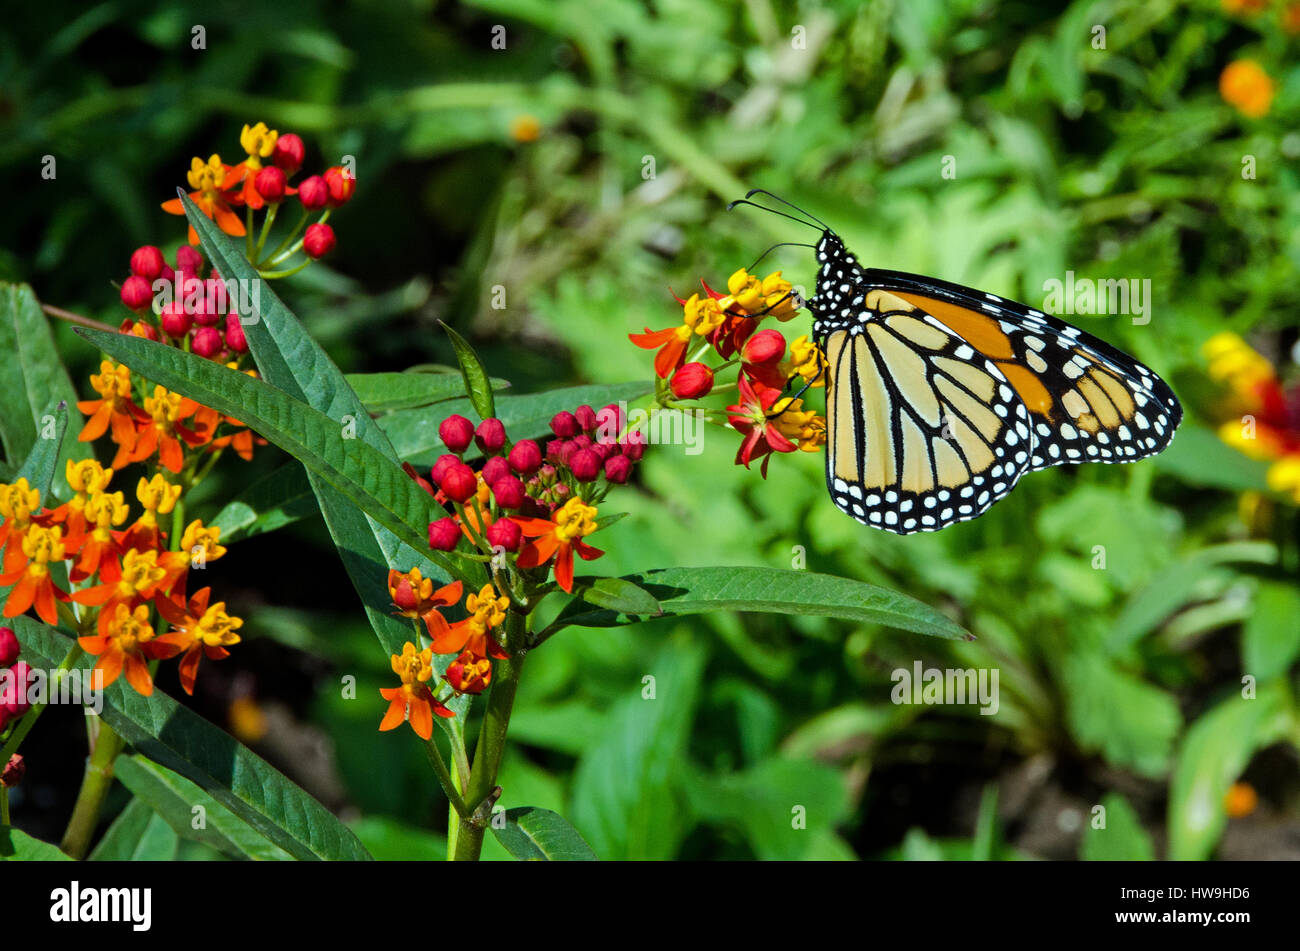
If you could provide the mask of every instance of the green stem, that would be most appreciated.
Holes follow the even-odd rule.
[[[82,785],[60,847],[67,854],[77,859],[83,858],[87,852],[96,827],[103,802],[113,782],[113,766],[117,756],[125,746],[125,741],[105,723],[101,722],[98,737],[87,763]]]
[[[454,783],[435,741],[433,737],[425,743],[426,753],[444,791],[454,811],[458,816],[467,817],[470,811],[459,791]]]
[[[252,262],[256,268],[261,255],[266,241],[276,218],[280,205],[277,203],[271,205],[264,219],[263,224],[254,251],[254,256]]]
[[[7,787],[0,785],[0,827],[6,827],[10,826],[10,817],[8,795],[8,791]],[[7,764],[7,759],[4,763],[0,763],[0,770]]]
[[[265,263],[269,264],[280,255],[288,246],[292,244],[304,227],[310,215],[309,209],[302,208],[299,219],[283,240],[269,254]],[[258,268],[262,267],[262,262],[258,261]]]
[[[481,814],[481,809],[494,788],[504,749],[508,727],[524,658],[521,652],[498,662],[476,750],[466,800],[473,812],[471,816],[460,820],[454,855],[456,861],[476,861],[480,858],[483,836],[491,816]],[[507,626],[522,628],[522,619],[517,615],[508,615]]]

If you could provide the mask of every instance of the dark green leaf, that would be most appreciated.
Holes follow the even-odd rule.
[[[17,829],[7,826],[0,826],[0,861],[71,861],[70,857],[65,854],[55,845],[36,839]]]
[[[346,374],[345,378],[367,410],[372,413],[428,406],[446,400],[467,396],[463,374],[443,373],[420,373],[408,371],[359,374]],[[500,379],[491,379],[490,383],[495,392],[507,388],[510,383]]]
[[[133,796],[126,806],[115,818],[88,857],[92,861],[128,861],[133,859],[137,845],[156,816],[152,808],[140,799]]]
[[[493,817],[491,827],[497,839],[517,860],[594,861],[598,857],[574,827],[555,812],[534,807],[521,807],[507,810]],[[498,826],[503,816],[504,826]]]
[[[47,508],[54,507],[50,499],[51,486],[55,477],[68,424],[67,405],[61,401],[42,423],[35,443],[25,462],[19,471],[17,476],[26,478],[31,486],[38,490]]]
[[[291,461],[257,480],[241,492],[224,507],[212,521],[212,525],[221,529],[221,541],[225,543],[278,529],[300,519],[312,517],[318,510],[317,501],[307,474],[300,462]]]

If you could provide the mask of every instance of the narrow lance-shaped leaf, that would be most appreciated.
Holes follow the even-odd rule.
[[[464,338],[444,322],[438,321],[452,342],[462,372],[466,392],[480,418],[486,419],[495,417],[493,390],[487,373],[475,351]]]
[[[224,731],[211,724],[157,689],[148,697],[138,694],[121,678],[102,691],[102,718],[128,743],[154,761],[188,778],[276,845],[298,859],[366,859],[370,857],[355,835],[319,802]],[[73,645],[73,640],[53,628],[24,616],[12,620],[26,659],[33,667],[51,669],[58,667]],[[85,672],[92,668],[95,658],[83,656],[73,669]],[[91,681],[83,674],[83,684]]]
[[[467,396],[467,391],[463,373],[430,373],[406,371],[357,374],[345,374],[346,380],[368,411],[377,412],[424,407],[443,401]],[[494,391],[507,388],[510,384],[505,380],[493,378],[488,381]]]
[[[50,498],[51,487],[55,477],[68,424],[67,404],[61,400],[40,427],[35,444],[17,475],[26,478],[31,486],[39,491],[45,508],[54,508]]]

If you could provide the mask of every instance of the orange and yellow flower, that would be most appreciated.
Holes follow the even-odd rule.
[[[146,397],[143,409],[150,421],[139,426],[135,447],[127,458],[133,462],[143,461],[158,452],[160,465],[174,473],[179,473],[184,463],[183,443],[192,448],[205,444],[209,439],[181,422],[194,414],[200,408],[197,402],[156,385],[153,397]]]
[[[120,581],[120,564],[118,559],[124,551],[114,528],[124,522],[129,512],[123,493],[118,491],[113,493],[101,492],[92,495],[84,507],[83,534],[70,538],[70,546],[79,551],[79,556],[69,575],[71,582],[80,582],[98,573],[104,582]]]
[[[775,452],[818,451],[826,442],[825,419],[814,412],[802,410],[802,400],[783,397],[780,391],[749,380],[742,376],[737,382],[742,402],[727,408],[729,422],[744,438],[736,456],[736,463],[747,468],[754,459],[762,459],[761,474],[765,479],[771,454]]]
[[[223,659],[229,655],[227,648],[239,642],[241,637],[235,632],[243,625],[243,619],[227,614],[225,602],[209,603],[211,589],[206,587],[198,591],[184,606],[162,595],[155,598],[156,608],[172,629],[157,638],[158,643],[173,648],[173,653],[182,653],[178,673],[183,689],[192,696],[201,658],[205,656],[212,660]]]
[[[137,484],[136,496],[143,509],[142,513],[126,531],[122,541],[123,547],[141,550],[162,548],[163,536],[157,520],[158,515],[165,515],[172,512],[182,492],[182,486],[168,482],[159,472],[149,479],[141,477]]]
[[[595,531],[597,508],[578,498],[572,498],[557,510],[550,519],[519,517],[514,518],[524,536],[530,539],[520,551],[517,563],[521,569],[537,567],[555,558],[554,572],[556,580],[563,590],[571,593],[573,582],[574,553],[585,560],[592,560],[601,556],[604,552],[588,545],[582,540]]]
[[[1220,75],[1219,87],[1222,98],[1248,118],[1261,118],[1269,112],[1276,90],[1276,83],[1257,62],[1249,59],[1242,59],[1229,64]]]
[[[170,655],[170,649],[158,643],[150,621],[148,605],[141,604],[132,609],[120,601],[100,615],[103,620],[98,634],[79,637],[78,643],[88,653],[99,658],[93,669],[104,678],[97,686],[106,687],[114,682],[124,671],[129,684],[141,695],[150,696],[153,690],[153,683],[148,667],[149,660]]]
[[[247,154],[247,159],[232,168],[232,177],[236,175],[235,182],[242,182],[242,187],[239,193],[243,203],[255,210],[261,209],[266,202],[254,187],[254,181],[258,172],[263,168],[263,160],[269,158],[274,151],[279,134],[276,130],[269,129],[264,122],[259,121],[253,126],[244,124],[240,137],[240,144]]]
[[[417,650],[414,644],[407,641],[401,655],[391,655],[391,667],[401,680],[401,686],[381,689],[382,697],[391,703],[379,727],[379,731],[388,731],[396,728],[404,722],[409,722],[416,734],[427,741],[431,739],[434,714],[448,719],[455,714],[435,698],[427,683],[432,677],[432,649]]]
[[[25,477],[21,477],[11,484],[0,483],[0,536],[0,546],[4,547],[3,572],[9,574],[27,562],[22,549],[23,539],[33,522],[33,515],[40,510],[40,492],[31,487]]]
[[[188,196],[207,217],[215,221],[226,234],[238,237],[246,233],[244,225],[237,214],[232,211],[232,206],[241,204],[243,199],[239,192],[229,192],[242,178],[244,169],[225,165],[218,154],[213,153],[205,163],[200,157],[194,157],[187,178],[192,189]],[[181,215],[185,213],[183,204],[178,197],[162,203],[161,208],[169,214]],[[190,226],[188,236],[190,245],[199,245],[198,233]]]
[[[432,579],[424,578],[418,566],[405,573],[390,569],[388,577],[388,587],[390,596],[399,616],[413,619],[424,615],[440,606],[449,606],[459,602],[462,592],[462,583],[458,580],[434,590]]]
[[[78,437],[82,443],[96,440],[111,428],[113,442],[119,447],[111,466],[115,470],[124,464],[135,445],[138,424],[148,422],[151,418],[133,402],[130,370],[124,365],[119,365],[105,359],[101,364],[101,372],[91,376],[90,382],[94,390],[101,395],[99,400],[78,401],[78,410],[90,416]]]
[[[5,603],[3,614],[6,618],[16,617],[34,606],[39,617],[48,624],[55,625],[58,621],[56,600],[66,602],[69,596],[54,584],[49,567],[50,563],[64,561],[66,554],[61,527],[33,524],[23,533],[21,550],[27,561],[14,571],[0,577],[0,585],[14,585]]]
[[[469,617],[449,625],[438,611],[431,611],[424,615],[427,629],[432,639],[431,650],[437,654],[458,654],[467,651],[479,657],[503,658],[509,656],[491,632],[503,625],[510,602],[508,597],[498,595],[492,584],[486,584],[476,593],[471,593],[465,601]],[[457,690],[463,689],[448,674],[448,679]]]
[[[169,574],[169,562],[155,550],[142,551],[131,549],[122,556],[120,576],[116,581],[103,583],[77,591],[71,596],[74,601],[83,605],[101,607],[97,620],[99,635],[105,635],[114,619],[117,606],[122,605],[132,610],[153,598],[164,586]]]

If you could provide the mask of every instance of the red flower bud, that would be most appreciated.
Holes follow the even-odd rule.
[[[353,173],[339,166],[328,168],[323,177],[329,189],[329,203],[331,207],[336,207],[346,203],[352,196],[356,187],[356,181]]]
[[[133,274],[123,282],[120,292],[120,297],[123,303],[130,309],[137,312],[141,312],[150,305],[153,299],[153,293],[151,281],[142,276]]]
[[[523,537],[520,527],[508,517],[496,520],[487,530],[486,537],[488,542],[494,549],[499,547],[510,553],[517,552],[522,545]]]
[[[714,379],[712,370],[702,363],[695,362],[684,364],[673,376],[670,383],[672,391],[678,398],[687,399],[697,399],[706,396],[712,390]]]
[[[506,459],[500,456],[493,456],[487,460],[481,472],[484,483],[491,487],[495,485],[500,479],[511,476],[510,466]]]
[[[328,224],[316,223],[307,227],[303,240],[303,250],[311,258],[318,259],[330,252],[336,246],[336,238],[333,230]]]
[[[444,419],[439,427],[439,436],[446,447],[455,453],[461,453],[467,448],[474,436],[474,426],[467,418],[457,414]]]
[[[253,186],[256,192],[266,201],[272,203],[277,203],[284,198],[286,187],[286,180],[285,171],[273,165],[262,168],[254,178]]]
[[[156,246],[142,246],[134,251],[130,259],[130,268],[133,274],[142,277],[151,282],[161,276],[166,265],[161,251]]]
[[[455,519],[449,517],[445,517],[429,524],[428,529],[429,544],[432,549],[440,551],[450,551],[455,549],[461,537],[461,530]]]
[[[532,440],[522,440],[513,446],[507,458],[512,469],[522,475],[530,475],[540,467],[542,462],[542,455],[538,444]]]
[[[475,432],[475,443],[484,453],[493,453],[498,451],[504,446],[506,439],[506,432],[503,424],[499,419],[489,418],[481,422]]]
[[[612,455],[604,462],[604,473],[606,478],[610,483],[623,484],[627,482],[632,470],[632,461],[625,455]]]
[[[450,466],[459,463],[460,459],[455,455],[448,453],[440,456],[431,469],[430,476],[432,481],[435,486],[440,485],[442,477]]]
[[[317,210],[325,207],[330,197],[330,191],[325,179],[320,176],[311,176],[303,181],[298,187],[298,196],[305,209],[312,210]]]
[[[15,719],[25,714],[31,705],[27,689],[32,675],[31,667],[25,661],[19,661],[10,668],[10,674],[0,680],[0,711],[3,711],[7,719]]]
[[[20,645],[12,628],[6,627],[0,627],[0,668],[9,668],[17,659],[20,652]]]
[[[225,342],[228,348],[235,353],[240,354],[247,352],[248,348],[246,337],[239,315],[235,313],[229,313],[226,318]]]
[[[220,331],[211,326],[200,326],[195,329],[191,341],[191,351],[203,357],[211,358],[221,351],[224,345],[223,337]]]
[[[590,449],[578,449],[569,456],[568,465],[575,478],[583,482],[593,481],[599,474],[601,470],[601,458]]]
[[[473,469],[463,463],[459,462],[448,467],[438,485],[446,496],[454,501],[463,503],[472,497],[477,489],[477,478]]]
[[[162,329],[169,336],[175,338],[181,338],[190,331],[193,323],[192,317],[186,312],[182,304],[176,300],[163,307],[160,317]]]
[[[567,411],[562,411],[554,416],[550,424],[551,431],[558,437],[565,439],[575,437],[580,431],[580,427],[574,414]]]
[[[301,168],[305,157],[305,147],[303,141],[298,135],[291,133],[279,135],[270,159],[274,165],[283,171],[287,175],[292,175]]]
[[[203,259],[200,253],[189,245],[182,245],[177,252],[177,270],[192,276],[197,276],[203,265]]]
[[[574,415],[583,432],[589,433],[597,427],[597,418],[594,409],[590,406],[585,404],[580,406],[574,411]]]
[[[753,334],[745,343],[741,349],[743,361],[752,364],[763,364],[772,363],[779,360],[784,356],[786,345],[785,339],[779,331],[772,329],[764,329]]]
[[[639,431],[628,432],[626,437],[620,444],[622,454],[626,456],[633,462],[640,460],[644,452],[645,440],[644,434]]]
[[[526,494],[523,482],[513,475],[506,475],[491,485],[492,492],[499,506],[508,509],[516,509],[522,505]]]

